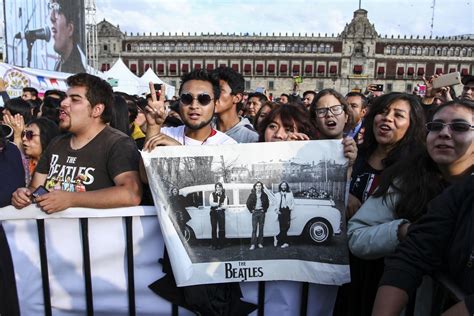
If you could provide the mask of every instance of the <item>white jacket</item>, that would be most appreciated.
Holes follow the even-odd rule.
[[[399,242],[397,234],[399,225],[410,222],[405,219],[395,219],[395,206],[399,198],[398,194],[389,189],[386,197],[371,197],[363,203],[361,207],[352,218],[348,221],[348,242],[351,252],[356,256],[363,259],[375,259],[383,257],[394,252]]]

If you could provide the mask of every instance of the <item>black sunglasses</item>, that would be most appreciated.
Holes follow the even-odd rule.
[[[198,95],[195,97],[190,93],[182,93],[180,97],[180,102],[184,105],[191,105],[195,99],[196,100],[202,105],[205,106],[209,104],[213,99],[210,95],[206,93],[202,93]]]
[[[34,136],[41,136],[38,134],[34,134],[34,132],[30,130],[25,130],[27,131],[22,131],[21,136],[21,138],[26,137],[27,140],[30,141],[32,140]]]
[[[474,126],[473,126],[466,122],[456,122],[450,123],[434,122],[430,122],[426,124],[426,126],[427,130],[431,132],[440,132],[446,126],[448,126],[452,131],[457,132],[466,132],[474,128]]]

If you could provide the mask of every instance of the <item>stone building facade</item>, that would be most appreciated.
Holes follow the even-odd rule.
[[[354,17],[339,35],[303,34],[173,34],[128,34],[105,20],[98,24],[99,62],[102,71],[107,70],[120,56],[132,72],[140,76],[150,67],[166,82],[177,87],[182,74],[196,68],[214,69],[222,65],[229,66],[242,73],[246,79],[246,91],[252,91],[262,86],[275,96],[285,93],[295,92],[301,94],[307,90],[320,90],[324,88],[334,88],[342,93],[365,89],[368,83],[383,83],[385,91],[402,91],[411,92],[423,75],[429,76],[436,73],[446,73],[458,71],[463,75],[472,74],[474,69],[474,34],[458,36],[429,38],[425,36],[409,37],[380,36],[368,19],[368,12],[362,8],[354,12]]]

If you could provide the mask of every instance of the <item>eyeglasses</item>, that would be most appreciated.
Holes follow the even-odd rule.
[[[58,13],[62,12],[62,8],[60,4],[56,2],[50,2],[49,1],[48,6],[49,11],[55,14],[60,14]]]
[[[344,106],[342,105],[334,105],[334,106],[323,108],[318,108],[315,110],[317,117],[321,117],[319,118],[325,117],[328,113],[329,110],[335,116],[342,114],[344,111]]]
[[[210,95],[206,93],[202,93],[195,97],[190,93],[182,93],[180,97],[180,101],[182,104],[187,106],[192,104],[194,100],[197,100],[201,105],[205,106],[209,104],[213,99]]]
[[[30,130],[25,130],[27,131],[22,131],[21,136],[21,138],[27,137],[25,138],[29,141],[31,141],[32,140],[34,136],[41,136],[38,134],[34,134],[34,132]]]
[[[439,132],[443,130],[445,126],[449,127],[451,131],[463,133],[469,131],[470,129],[474,129],[474,126],[466,122],[456,122],[450,123],[434,122],[430,122],[426,124],[426,126],[427,130],[431,132]]]

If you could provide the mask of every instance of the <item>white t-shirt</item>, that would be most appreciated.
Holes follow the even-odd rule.
[[[238,144],[234,139],[219,131],[213,129],[210,136],[204,141],[199,141],[188,137],[184,135],[184,130],[185,126],[182,125],[177,127],[165,127],[161,128],[161,133],[162,133],[176,140],[183,145],[210,145],[233,144]]]

